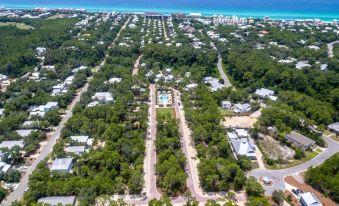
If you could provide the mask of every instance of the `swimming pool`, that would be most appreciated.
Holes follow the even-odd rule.
[[[165,105],[169,104],[168,103],[168,95],[164,94],[163,93],[160,97],[161,102]]]

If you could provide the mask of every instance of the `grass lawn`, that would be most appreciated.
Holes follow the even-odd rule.
[[[265,166],[269,169],[283,169],[292,167],[306,162],[312,159],[318,155],[319,153],[316,151],[311,151],[313,152],[307,151],[305,151],[305,157],[301,159],[297,160],[294,160],[290,162],[283,165],[275,165],[269,166],[271,165],[267,165]]]
[[[165,116],[163,115],[169,116],[174,119],[176,116],[174,108],[157,108],[157,115],[161,116]]]
[[[30,29],[34,29],[34,27],[28,25],[23,23],[11,22],[0,22],[0,26],[15,26],[19,29],[27,30]]]
[[[225,110],[219,107],[219,110],[222,116],[234,116],[234,113],[230,110]]]

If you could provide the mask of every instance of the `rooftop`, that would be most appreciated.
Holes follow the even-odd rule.
[[[52,171],[69,170],[72,164],[72,160],[74,159],[71,158],[57,158],[59,159],[55,159],[50,169],[52,170],[50,171]]]
[[[301,201],[303,201],[306,205],[307,206],[322,206],[322,204],[319,200],[314,194],[310,192],[307,192],[301,195]]]
[[[289,139],[293,139],[292,140],[299,143],[303,145],[307,145],[314,144],[314,141],[303,135],[295,131],[291,131],[286,137]]]
[[[53,196],[49,197],[40,198],[37,203],[41,203],[48,204],[54,206],[61,204],[62,205],[74,205],[75,201],[75,196]]]
[[[18,147],[22,148],[24,147],[24,143],[23,140],[18,140],[16,141],[5,141],[1,142],[0,147],[1,148],[8,148],[10,149],[14,147],[15,146],[20,146]]]

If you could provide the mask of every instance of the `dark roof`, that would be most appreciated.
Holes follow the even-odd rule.
[[[294,142],[298,142],[299,144],[307,146],[311,144],[314,144],[314,141],[303,135],[295,131],[291,131],[290,133],[286,135],[286,138],[289,139],[293,140]]]

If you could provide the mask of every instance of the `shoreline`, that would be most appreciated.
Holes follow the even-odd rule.
[[[192,13],[199,13],[203,17],[212,17],[215,15],[231,16],[235,16],[247,18],[249,17],[258,18],[263,18],[267,16],[274,20],[296,20],[317,19],[321,20],[325,22],[331,22],[335,20],[339,20],[339,14],[320,14],[296,13],[287,13],[284,11],[276,12],[272,11],[268,12],[262,11],[230,11],[226,10],[220,11],[211,11],[202,9],[200,12],[194,9],[181,9],[183,10],[175,9],[149,8],[142,8],[138,9],[132,8],[110,7],[104,7],[106,6],[98,7],[85,7],[53,5],[45,7],[38,5],[19,5],[5,4],[0,6],[0,8],[12,9],[29,10],[40,8],[43,9],[61,9],[78,10],[82,10],[88,12],[110,12],[133,13],[158,12],[165,15],[170,15],[173,13],[183,13],[187,14]]]

